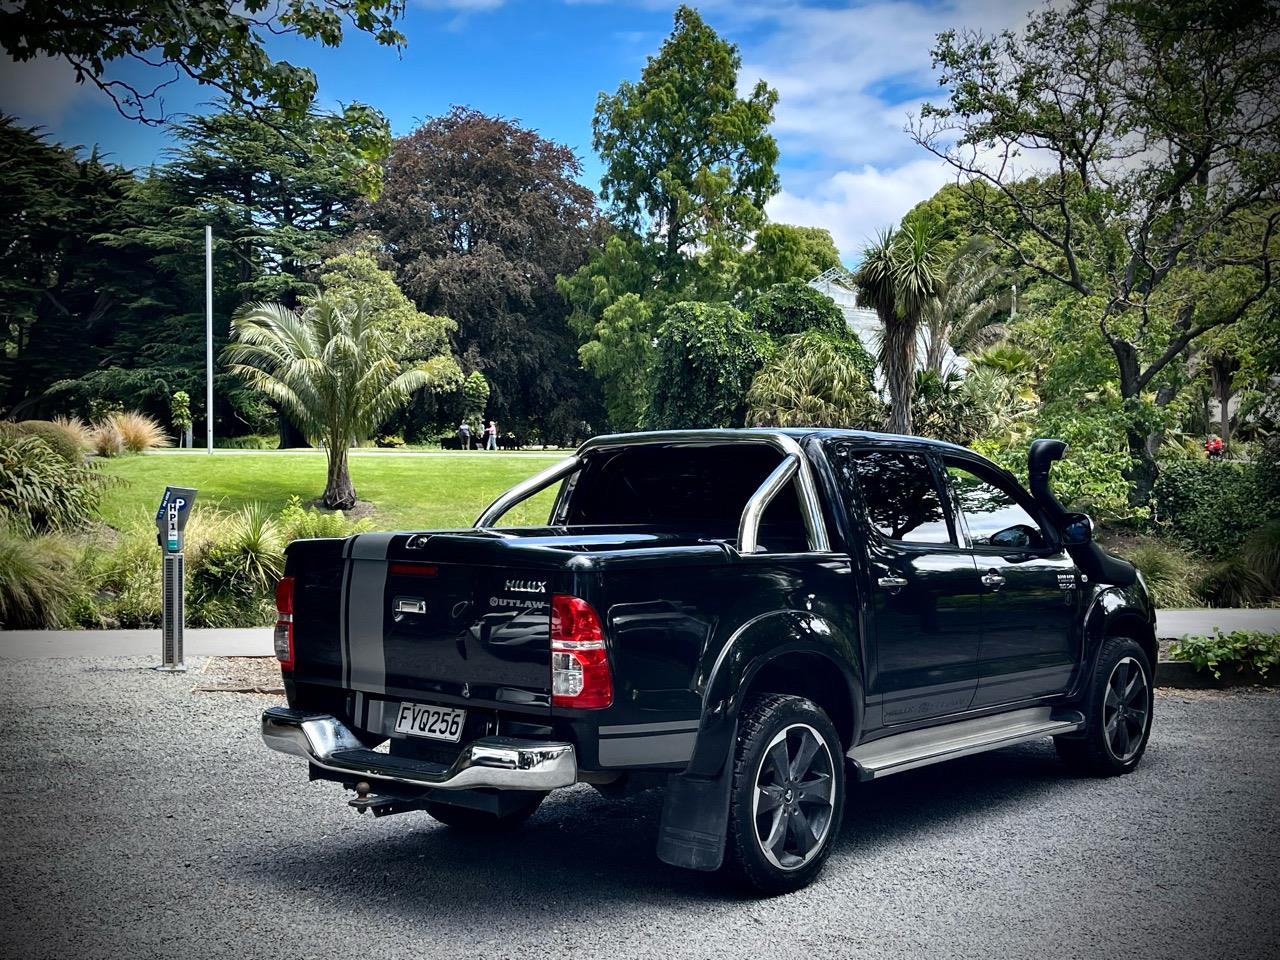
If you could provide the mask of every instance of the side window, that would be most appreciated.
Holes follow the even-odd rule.
[[[869,523],[887,540],[916,544],[949,544],[953,543],[939,491],[927,459],[921,455],[903,452],[858,450],[848,445],[840,445],[835,448],[831,461],[846,488],[860,487]]]
[[[963,514],[974,546],[1013,549],[1042,547],[1047,542],[1038,522],[1003,486],[980,476],[967,467],[948,462],[946,468],[950,484],[960,509]]]

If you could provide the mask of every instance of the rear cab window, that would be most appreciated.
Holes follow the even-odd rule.
[[[781,461],[783,455],[769,444],[736,442],[704,445],[638,445],[593,453],[569,489],[559,516],[569,526],[636,526],[685,532],[707,539],[735,541],[742,512],[750,497]],[[807,538],[794,481],[776,495],[763,516],[760,528],[760,543],[769,552],[798,552],[807,550]]]

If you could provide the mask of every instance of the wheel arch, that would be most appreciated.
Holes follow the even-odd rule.
[[[739,713],[746,698],[756,692],[771,692],[806,696],[827,711],[847,750],[862,729],[861,660],[855,640],[833,623],[809,611],[779,611],[758,617],[741,626],[728,640],[711,669],[703,700],[703,722],[687,772],[708,777],[717,773],[731,751]]]
[[[1083,670],[1079,679],[1077,693],[1092,675],[1105,640],[1115,637],[1126,637],[1138,643],[1146,654],[1153,674],[1156,669],[1159,649],[1154,620],[1149,605],[1137,601],[1126,588],[1109,587],[1102,590],[1093,598],[1085,618],[1085,634],[1088,646]]]

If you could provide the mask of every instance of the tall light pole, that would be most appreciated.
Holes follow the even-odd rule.
[[[208,454],[213,454],[213,250],[212,227],[207,224],[205,228],[206,304],[206,444]]]

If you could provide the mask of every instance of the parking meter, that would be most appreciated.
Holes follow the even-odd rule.
[[[162,570],[162,663],[156,668],[163,671],[182,672],[186,670],[183,654],[184,610],[184,532],[197,492],[194,488],[167,486],[155,517],[158,544],[163,551]]]

